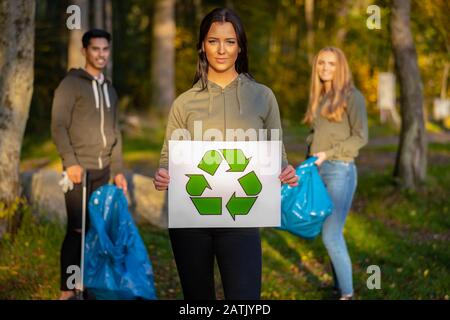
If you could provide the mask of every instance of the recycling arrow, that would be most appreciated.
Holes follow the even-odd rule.
[[[247,215],[250,211],[257,198],[258,197],[236,197],[235,191],[232,196],[229,200],[226,206],[230,214],[234,221],[236,215]]]
[[[205,153],[200,162],[198,166],[200,169],[210,174],[210,175],[214,175],[220,165],[222,161],[222,157],[218,151],[214,150],[210,150]]]
[[[211,189],[211,188],[208,182],[205,177],[201,174],[189,174],[185,175],[190,178],[189,179],[186,185],[186,190],[190,196],[201,196],[206,188]]]
[[[224,158],[230,168],[226,172],[244,172],[250,161],[251,157],[247,158],[241,149],[221,149],[220,152],[216,150],[210,150],[205,153],[199,163],[198,168],[212,176],[214,176]],[[200,215],[222,215],[222,197],[200,197],[207,188],[212,190],[206,178],[203,174],[185,174],[189,179],[186,185],[186,190],[189,195],[192,202]],[[235,191],[227,202],[226,207],[234,221],[237,215],[248,215],[258,197],[256,196],[262,191],[262,185],[254,170],[250,172],[238,179],[240,185],[247,196],[245,197],[237,197]]]
[[[193,203],[200,215],[221,215],[222,213],[222,198],[218,197],[211,197],[197,198],[191,197],[191,199]]]
[[[222,149],[221,151],[225,160],[226,160],[230,168],[227,172],[244,172],[249,163],[251,158],[247,158],[242,151],[243,150],[237,149]]]
[[[261,192],[262,188],[262,185],[255,172],[253,171],[252,171],[240,178],[238,180],[245,193],[249,196],[253,196],[257,195]]]

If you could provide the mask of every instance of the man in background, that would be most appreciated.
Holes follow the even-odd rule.
[[[85,68],[71,69],[56,89],[53,102],[51,127],[52,137],[62,161],[64,173],[64,178],[62,182],[67,212],[67,231],[61,250],[61,291],[60,300],[72,299],[75,295],[74,285],[71,281],[71,266],[80,266],[81,252],[82,208],[82,182],[85,177],[87,192],[87,201],[94,190],[108,183],[111,177],[117,186],[127,193],[127,183],[123,174],[122,147],[122,141],[119,126],[117,96],[116,92],[111,83],[102,73],[109,59],[111,37],[109,33],[103,30],[93,29],[84,34],[82,38],[82,52],[86,59]],[[88,228],[90,215],[86,214],[86,231]]]

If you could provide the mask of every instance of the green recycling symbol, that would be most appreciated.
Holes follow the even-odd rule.
[[[248,165],[251,158],[246,157],[241,149],[221,149],[220,151],[214,150],[209,150],[204,154],[197,167],[211,176],[214,176],[222,161],[225,160],[230,168],[226,172],[244,172]],[[190,198],[200,215],[222,215],[222,197],[201,197],[203,193],[207,188],[212,189],[206,178],[203,174],[185,174],[189,179],[186,185],[186,190]],[[262,189],[262,184],[254,171],[250,171],[238,179],[240,185],[247,196],[243,197],[237,197],[235,191],[226,203],[226,207],[234,221],[237,215],[247,215],[250,211],[257,199]]]

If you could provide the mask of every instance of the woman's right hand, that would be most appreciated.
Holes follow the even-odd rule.
[[[317,166],[321,166],[323,162],[327,159],[327,156],[325,152],[319,152],[313,155],[313,156],[318,158],[315,162],[315,163]]]
[[[156,171],[155,176],[153,182],[155,187],[158,191],[162,191],[167,190],[170,181],[170,177],[168,171],[169,170],[167,170],[163,168],[160,168]]]

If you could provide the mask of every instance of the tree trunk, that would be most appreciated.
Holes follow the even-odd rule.
[[[82,35],[88,30],[89,26],[89,0],[72,0],[71,4],[79,6],[81,11],[81,29],[70,30],[68,50],[68,58],[67,69],[73,68],[84,67],[85,63],[85,59],[81,52],[82,44]]]
[[[111,0],[94,0],[93,5],[93,15],[94,19],[92,28],[95,28],[105,30],[111,34],[113,34],[112,29],[112,4]],[[106,69],[104,72],[107,77],[112,80],[113,78],[112,70],[113,68],[113,44],[110,47],[110,55]]]
[[[447,89],[447,84],[450,68],[450,63],[448,62],[446,62],[444,68],[441,84],[441,90],[440,97],[442,100],[446,99]]]
[[[93,27],[96,28],[101,29],[105,29],[104,8],[104,1],[102,0],[94,0],[94,13],[93,11],[94,19],[94,23]]]
[[[104,26],[105,28],[111,35],[113,38],[113,15],[112,0],[104,0]],[[112,81],[113,77],[113,49],[114,43],[113,41],[110,47],[110,56],[106,69],[106,74]]]
[[[311,64],[313,60],[314,56],[314,24],[313,26],[314,18],[314,0],[305,0],[305,16],[307,31],[307,50],[309,63]]]
[[[417,63],[417,55],[410,27],[410,0],[393,0],[391,23],[391,36],[396,68],[400,84],[401,104],[401,115],[402,119],[399,148],[398,149],[395,167],[394,174],[402,188],[414,190],[424,182],[426,177],[427,159],[427,143],[423,112],[423,96],[420,72]]]
[[[351,1],[349,0],[345,0],[341,2],[341,6],[337,14],[337,18],[339,26],[336,33],[336,42],[339,47],[343,47],[348,30],[349,21],[348,16],[351,6]]]
[[[0,132],[0,201],[7,210],[20,194],[19,169],[21,145],[28,115],[33,90],[34,64],[34,35],[35,13],[35,2],[26,0],[0,0]],[[4,233],[7,222],[4,218],[0,222],[0,237]]]
[[[152,82],[153,86],[152,97],[153,105],[157,108],[159,112],[167,113],[175,97],[175,49],[174,45],[176,29],[175,24],[175,0],[157,0],[155,7],[154,21],[153,40],[154,46],[152,61]]]
[[[202,0],[193,0],[194,7],[195,9],[196,25],[200,26],[200,24],[202,20],[204,15],[203,12],[202,4]]]

